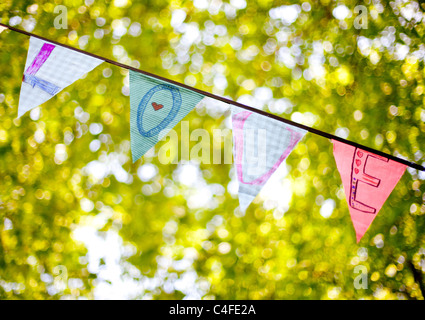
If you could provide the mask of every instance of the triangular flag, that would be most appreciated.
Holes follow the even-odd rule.
[[[0,33],[1,33],[5,30],[9,28],[2,26],[0,26]]]
[[[71,84],[80,78],[103,62],[102,60],[44,41],[34,37],[30,37],[30,41],[20,94],[18,112],[20,118],[23,114],[47,101],[63,89]]]
[[[338,141],[332,139],[333,145],[333,151],[337,167],[342,180],[351,218],[356,234],[356,239],[358,243],[371,224],[386,200],[400,179],[406,169],[406,165]]]
[[[204,97],[203,95],[182,87],[174,85],[168,83],[130,70],[130,130],[131,144],[133,163],[141,157],[150,149],[192,110]]]
[[[281,122],[271,118],[237,108],[233,106],[232,111],[232,125],[234,148],[234,158],[239,186],[238,194],[239,198],[240,209],[244,212],[257,195],[268,180],[308,131]]]

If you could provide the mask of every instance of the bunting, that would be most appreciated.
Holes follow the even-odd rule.
[[[244,212],[276,170],[287,157],[307,132],[307,131],[275,120],[264,116],[234,107],[232,110],[232,127],[234,143],[234,155],[237,177],[239,184],[238,196],[239,198],[240,209]]]
[[[182,87],[171,85],[165,82],[130,70],[130,130],[131,146],[133,162],[137,161],[192,110],[205,96]]]
[[[18,110],[18,118],[30,110],[42,104],[54,96],[59,92],[80,78],[103,62],[102,60],[59,46],[41,40],[34,37],[30,37],[30,41],[20,94]]]
[[[356,234],[356,240],[359,242],[373,221],[388,197],[400,179],[406,169],[406,165],[338,141],[332,139],[333,145],[333,151],[337,167],[341,177],[348,205],[351,218]]]
[[[267,116],[260,112],[254,112],[234,106],[232,112],[233,149],[236,174],[239,185],[238,194],[240,208],[244,213],[269,179],[288,156],[308,131],[296,123],[288,124],[288,119],[279,121],[271,115]],[[359,242],[371,224],[403,174],[407,166],[425,171],[424,167],[390,155],[384,157],[363,149],[358,145],[351,142],[344,143],[337,140],[332,140],[334,157],[342,182],[357,240]],[[130,128],[131,146],[133,162],[137,161],[190,112],[204,97],[212,95],[183,85],[171,84],[173,81],[164,81],[130,69]],[[126,66],[92,54],[85,54],[69,46],[55,44],[38,38],[34,35],[30,37],[30,41],[19,99],[18,117],[45,102],[105,61],[122,67]],[[327,138],[336,137],[310,127],[309,131]],[[0,33],[7,28],[0,25]],[[230,104],[237,105],[236,103],[226,101]],[[9,27],[12,31],[18,29]],[[215,98],[222,101],[222,97]]]

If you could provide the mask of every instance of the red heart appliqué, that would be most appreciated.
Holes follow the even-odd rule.
[[[356,165],[359,166],[361,165],[361,161],[358,159],[356,159]]]
[[[357,168],[354,169],[354,170],[357,175],[359,173],[359,169]]]
[[[358,152],[357,150],[357,153],[358,157],[362,158],[363,154],[363,152],[359,150]]]
[[[158,104],[154,102],[153,101],[152,105],[155,111],[157,111],[163,108],[163,105],[162,104]]]

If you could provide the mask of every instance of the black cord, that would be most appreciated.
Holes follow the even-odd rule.
[[[43,40],[66,48],[104,61],[113,65],[152,77],[198,93],[200,94],[238,107],[276,120],[288,124],[305,130],[309,132],[329,139],[338,141],[355,147],[381,156],[400,163],[418,170],[425,171],[425,167],[418,164],[368,147],[319,130],[289,120],[269,113],[252,107],[247,106],[229,99],[215,95],[210,93],[160,76],[132,67],[104,57],[88,52],[42,37],[29,32],[25,31],[0,23],[0,25],[16,32]]]

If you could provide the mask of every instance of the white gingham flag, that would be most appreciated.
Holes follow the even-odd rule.
[[[51,98],[63,89],[71,84],[102,63],[104,61],[81,53],[32,37],[30,37],[30,41],[20,94],[18,113],[18,118],[30,110],[42,104]]]
[[[232,127],[234,147],[234,159],[239,187],[238,192],[240,209],[244,212],[276,170],[287,157],[307,132],[308,131],[278,121],[274,119],[254,113],[236,107],[232,107]]]

